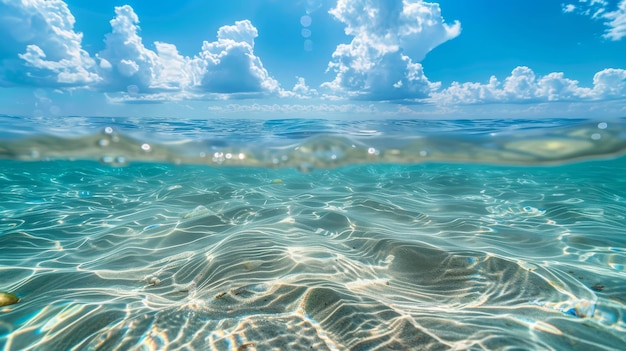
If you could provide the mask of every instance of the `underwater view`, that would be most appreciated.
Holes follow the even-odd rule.
[[[240,0],[218,1],[194,0],[0,0],[0,313],[0,351],[544,351],[626,351],[626,15],[626,0]]]
[[[0,344],[3,350],[499,350],[619,350],[626,342],[626,177],[626,120],[598,121],[583,120],[417,121],[389,120],[342,122],[319,120],[190,120],[173,123],[162,119],[98,118],[70,117],[53,121],[3,116],[0,149]],[[82,126],[63,133],[66,124]]]

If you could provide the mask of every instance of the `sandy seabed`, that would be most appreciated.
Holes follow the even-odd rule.
[[[522,167],[449,163],[410,165],[356,165],[305,173],[292,169],[279,169],[136,163],[118,169],[93,161],[0,162],[0,291],[14,292],[21,301],[0,308],[0,350],[498,350],[616,350],[626,345],[626,262],[625,243],[626,183],[617,174],[626,174],[626,158],[548,166]]]

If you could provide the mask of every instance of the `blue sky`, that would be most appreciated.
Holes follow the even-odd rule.
[[[0,113],[41,117],[65,115],[120,116],[287,118],[294,117],[343,118],[508,118],[582,117],[605,118],[626,116],[626,0],[581,0],[469,1],[447,0],[432,2],[413,0],[238,0],[224,2],[197,0],[158,1],[0,0],[0,61]]]

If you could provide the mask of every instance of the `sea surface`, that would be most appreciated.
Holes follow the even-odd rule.
[[[0,116],[0,292],[15,294],[20,301],[0,307],[0,350],[593,350],[626,350],[626,119],[598,120],[549,119],[541,120],[375,120],[371,121],[182,119],[86,117],[40,118]]]

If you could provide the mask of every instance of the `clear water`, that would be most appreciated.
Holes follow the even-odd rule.
[[[18,294],[19,303],[0,307],[0,350],[597,350],[624,349],[626,335],[626,121],[545,120],[541,121],[330,121],[320,120],[232,121],[88,118],[39,120],[2,116],[0,136],[0,291]]]

